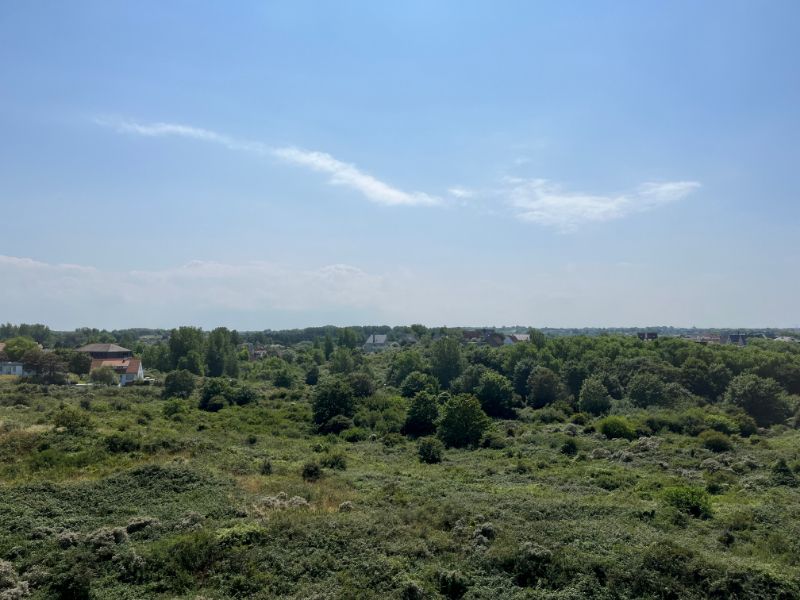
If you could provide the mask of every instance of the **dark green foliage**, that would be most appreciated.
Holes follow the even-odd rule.
[[[364,371],[359,371],[350,374],[348,378],[354,396],[360,398],[368,397],[375,393],[375,383],[372,376],[368,373]]]
[[[417,443],[417,453],[421,462],[429,464],[435,464],[441,462],[444,450],[444,446],[440,440],[435,437],[429,436],[420,438]]]
[[[654,374],[646,372],[639,372],[632,377],[627,386],[626,391],[626,395],[632,401],[634,405],[644,408],[652,406],[667,406],[672,402],[667,390],[665,382],[658,376]]]
[[[79,375],[89,374],[92,360],[90,354],[83,352],[69,352],[66,357],[66,362],[69,372]]]
[[[265,458],[261,463],[259,467],[259,471],[261,475],[268,476],[273,473],[273,466],[271,460]]]
[[[700,433],[699,439],[703,447],[714,452],[725,452],[731,450],[733,446],[729,437],[722,432],[710,430],[707,430]]]
[[[272,376],[272,380],[274,385],[279,388],[291,388],[294,383],[294,373],[288,364],[283,363],[280,367],[274,370]]]
[[[464,361],[459,341],[454,337],[446,336],[433,343],[431,349],[431,372],[436,378],[444,389],[448,388],[451,382],[460,375],[464,367]]]
[[[620,438],[625,439],[632,440],[637,437],[635,428],[628,420],[623,417],[615,416],[610,416],[602,419],[597,423],[597,427],[598,431],[610,439]]]
[[[331,452],[322,458],[321,465],[326,468],[342,471],[347,469],[347,457],[341,452]]]
[[[304,464],[301,470],[301,475],[304,481],[315,482],[321,478],[322,474],[321,466],[317,462],[309,461]]]
[[[794,473],[790,468],[784,458],[779,458],[771,468],[773,480],[776,484],[780,485],[793,486],[797,485],[797,479]]]
[[[354,426],[354,423],[352,419],[341,414],[337,414],[330,419],[320,427],[320,433],[330,433],[337,434]]]
[[[406,378],[414,371],[425,372],[427,368],[422,358],[418,352],[414,350],[406,350],[395,354],[392,359],[387,376],[387,383],[398,388]]]
[[[437,435],[448,447],[457,447],[476,446],[489,424],[489,419],[483,411],[478,400],[473,396],[464,394],[453,396],[446,401],[441,410],[441,417],[438,424]]]
[[[11,339],[6,340],[4,351],[9,361],[21,362],[25,354],[30,351],[38,348],[36,341],[30,338],[22,336],[18,336]]]
[[[112,385],[116,385],[119,381],[118,377],[113,368],[108,366],[104,366],[91,371],[90,380],[95,384],[111,386]]]
[[[759,426],[766,427],[784,421],[790,416],[790,410],[784,397],[785,392],[774,379],[760,377],[750,373],[739,375],[732,380],[725,394],[725,401],[741,408],[753,418]]]
[[[204,343],[202,331],[198,328],[192,327],[180,327],[171,331],[168,344],[169,348],[170,362],[173,369],[186,369],[196,375],[203,375],[203,365]]]
[[[590,377],[584,381],[580,391],[578,407],[581,411],[597,416],[607,413],[611,407],[611,398],[600,377]]]
[[[451,393],[466,393],[473,394],[478,386],[481,378],[488,370],[486,366],[482,364],[471,364],[464,369],[460,376],[452,381],[450,388]]]
[[[512,399],[513,388],[507,378],[494,371],[486,370],[480,377],[474,392],[486,414],[493,417],[506,417],[513,416]]]
[[[411,372],[403,381],[400,390],[402,396],[410,398],[423,391],[432,394],[438,393],[439,385],[437,380],[433,376],[419,372]]]
[[[305,377],[305,383],[308,385],[314,385],[318,384],[320,371],[318,365],[312,364],[307,371]]]
[[[697,518],[710,518],[712,514],[711,502],[708,493],[703,489],[685,486],[674,487],[666,488],[663,493],[664,501],[670,506],[681,512]]]
[[[532,542],[525,542],[519,548],[507,555],[501,556],[498,560],[500,567],[513,575],[517,585],[526,587],[534,586],[540,581],[546,578],[553,559],[552,552],[544,547]]]
[[[135,436],[116,433],[105,438],[105,444],[108,451],[112,453],[120,453],[133,452],[139,450],[140,446],[140,442]]]
[[[171,372],[166,376],[164,384],[163,393],[163,398],[188,398],[194,390],[195,386],[195,378],[188,370],[180,370]]]
[[[457,600],[463,597],[469,588],[470,582],[463,574],[458,571],[440,571],[437,575],[438,588],[441,594],[451,600]]]
[[[250,386],[233,384],[223,378],[206,378],[200,391],[200,400],[198,405],[201,410],[206,410],[210,412],[216,412],[228,405],[236,405],[243,406],[256,401],[258,396],[256,392]]]
[[[54,427],[58,429],[63,429],[66,434],[78,435],[92,428],[92,423],[89,414],[82,410],[67,406],[60,410],[55,416],[53,420]]]
[[[314,423],[320,426],[339,414],[347,417],[353,417],[355,410],[355,406],[353,392],[347,380],[341,377],[331,377],[320,382],[315,388],[312,405]]]
[[[234,377],[238,376],[239,366],[237,353],[233,333],[226,328],[220,327],[213,330],[209,335],[206,343],[205,364],[206,362],[205,375],[212,377],[219,377],[224,375],[230,377]]]
[[[528,380],[528,404],[534,408],[542,408],[551,404],[563,398],[565,394],[562,383],[557,375],[550,369],[546,367],[538,366],[532,370]]]
[[[562,443],[560,450],[562,454],[569,456],[573,456],[577,453],[578,449],[578,445],[574,438],[568,438]]]
[[[403,429],[403,433],[413,436],[422,436],[429,435],[435,432],[436,424],[439,414],[439,405],[437,397],[430,393],[423,391],[414,396],[409,407]]]
[[[518,362],[514,367],[512,379],[515,392],[523,397],[528,397],[528,379],[535,366],[535,362],[529,357]]]

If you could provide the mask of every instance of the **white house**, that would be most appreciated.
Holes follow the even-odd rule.
[[[0,364],[0,375],[24,376],[24,372],[23,363],[19,362],[7,361],[2,361]]]
[[[138,380],[144,379],[144,374],[142,365],[140,360],[136,358],[124,358],[122,359],[93,359],[91,365],[90,371],[103,367],[111,367],[119,377],[119,385],[124,386]]]

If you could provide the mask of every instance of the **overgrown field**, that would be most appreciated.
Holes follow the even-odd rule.
[[[637,407],[615,401],[612,409],[632,431],[613,438],[608,419],[560,406],[515,407],[512,415],[493,419],[478,448],[445,448],[439,462],[421,462],[416,439],[401,433],[410,400],[381,382],[374,393],[358,400],[353,426],[338,433],[319,434],[311,416],[314,386],[295,381],[286,388],[252,378],[253,401],[212,411],[198,409],[198,391],[183,399],[164,399],[161,386],[120,388],[0,384],[0,598],[561,598],[800,598],[800,489],[797,478],[800,435],[788,422],[746,432],[735,414],[718,404],[688,401],[681,405]],[[366,358],[376,381],[385,382],[393,353]]]

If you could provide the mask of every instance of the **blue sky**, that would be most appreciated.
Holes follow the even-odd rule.
[[[259,329],[326,324],[406,323],[565,326],[788,326],[799,325],[800,219],[797,169],[800,141],[800,8],[796,2],[313,2],[106,2],[3,2],[0,16],[0,321],[41,321],[58,328],[196,325]]]

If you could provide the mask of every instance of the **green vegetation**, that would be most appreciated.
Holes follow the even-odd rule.
[[[362,330],[318,328],[309,340],[289,331],[257,361],[239,343],[245,334],[182,328],[136,352],[162,358],[164,369],[150,368],[156,383],[126,387],[57,385],[0,380],[0,598],[509,598],[513,599],[614,598],[795,598],[800,596],[800,433],[797,424],[800,347],[762,340],[740,347],[702,345],[675,338],[646,342],[630,337],[532,337],[535,342],[492,348],[416,327],[417,344],[372,354],[361,353]],[[56,359],[76,377],[69,349],[60,349]]]

